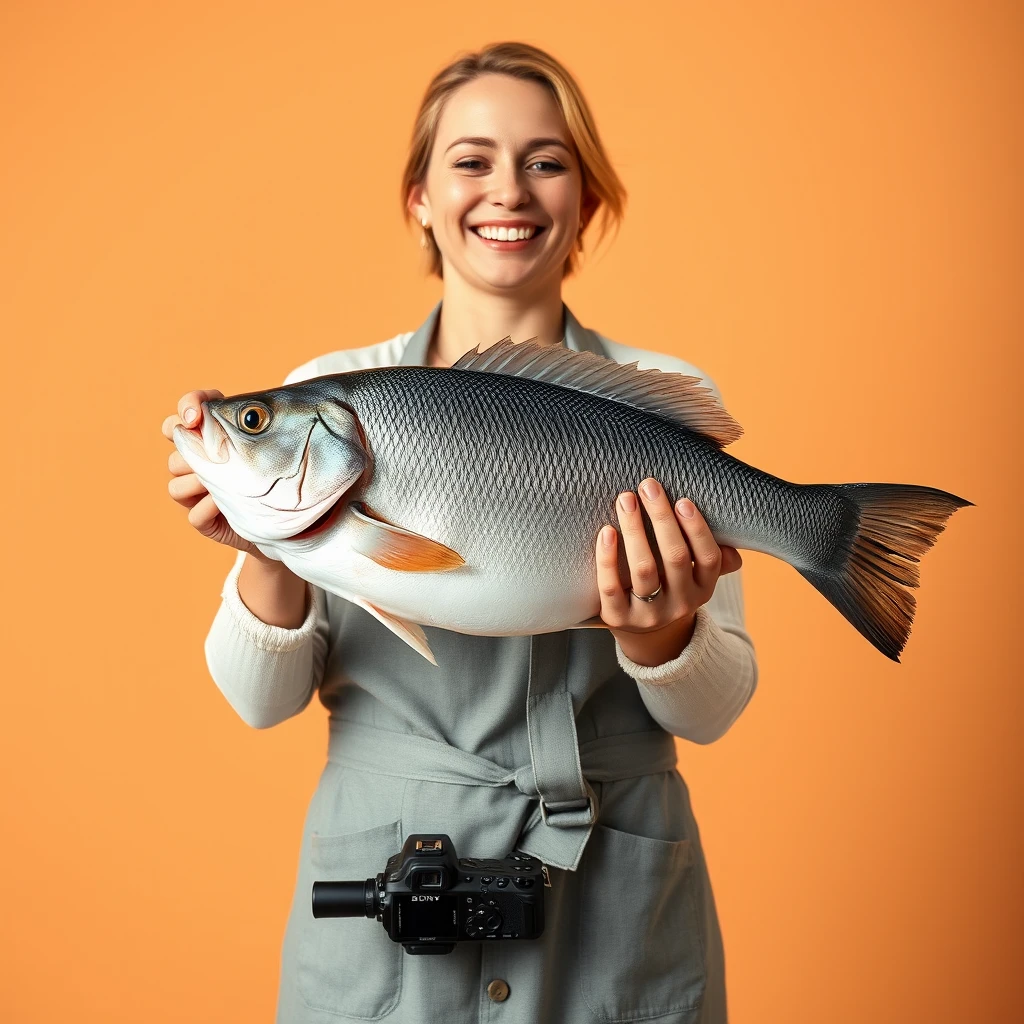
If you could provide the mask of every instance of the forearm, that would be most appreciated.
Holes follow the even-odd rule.
[[[302,625],[309,611],[308,600],[309,589],[306,582],[291,572],[283,562],[273,560],[261,555],[248,554],[244,559],[238,578],[238,594],[247,609],[265,624],[296,630]]]
[[[207,637],[205,648],[207,664],[212,677],[229,702],[244,721],[257,728],[272,726],[301,711],[309,702],[323,676],[329,640],[324,594],[300,580],[308,596],[301,599],[308,610],[297,628],[268,623],[256,615],[243,600],[238,586],[243,566],[251,559],[240,552],[222,590],[222,602]]]
[[[648,711],[661,726],[674,735],[702,744],[713,742],[724,734],[744,709],[755,691],[758,678],[758,667],[752,641],[745,628],[742,592],[739,572],[720,578],[711,600],[698,611],[694,632],[678,656],[666,662],[651,666],[633,662],[617,643],[617,654],[620,665],[636,682]]]

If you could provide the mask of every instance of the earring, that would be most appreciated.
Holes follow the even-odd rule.
[[[429,227],[427,218],[423,217],[421,220],[422,231],[420,244],[422,249],[429,249],[430,243],[427,232],[428,227]]]

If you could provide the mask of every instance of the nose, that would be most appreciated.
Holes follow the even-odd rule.
[[[492,204],[512,210],[529,202],[530,196],[516,166],[510,165],[495,171],[490,197]]]

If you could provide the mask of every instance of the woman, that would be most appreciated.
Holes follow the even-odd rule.
[[[422,1021],[586,1022],[650,1019],[718,1024],[726,1019],[723,952],[710,884],[685,784],[675,769],[674,734],[704,744],[720,737],[742,711],[757,684],[756,660],[744,626],[738,552],[717,545],[699,512],[683,499],[674,509],[655,479],[619,496],[617,512],[630,579],[619,579],[619,532],[607,526],[594,541],[602,620],[610,627],[531,637],[477,637],[426,627],[437,671],[362,609],[306,584],[233,533],[196,478],[175,452],[169,489],[200,533],[240,550],[205,647],[211,675],[240,715],[255,727],[269,727],[303,710],[316,690],[330,713],[329,759],[307,814],[298,880],[285,941],[278,1012],[280,1022],[361,1020]],[[403,181],[403,201],[444,284],[443,299],[419,329],[376,345],[327,354],[291,372],[288,382],[351,369],[402,363],[449,366],[465,351],[510,335],[694,375],[700,372],[675,357],[629,348],[583,328],[562,302],[561,289],[595,213],[615,223],[625,198],[576,83],[553,58],[530,46],[502,43],[461,59],[439,73],[424,96]],[[413,832],[446,832],[461,857],[502,857],[517,848],[550,865],[544,935],[531,941],[463,942],[448,956],[408,956],[374,921],[312,919],[309,896],[313,880],[373,877]],[[178,403],[182,422],[198,427],[201,401],[220,392],[192,392]],[[653,521],[658,551],[648,545],[641,506]],[[493,778],[525,766],[507,785]]]

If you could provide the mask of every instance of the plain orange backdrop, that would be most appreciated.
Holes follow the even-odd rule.
[[[630,198],[623,232],[567,286],[567,301],[583,322],[622,342],[682,355],[713,376],[747,435],[732,450],[746,461],[798,482],[886,480],[938,485],[971,499],[924,559],[916,625],[899,666],[879,655],[788,565],[752,552],[745,557],[746,612],[761,664],[758,693],[724,739],[705,747],[679,741],[680,768],[691,787],[724,929],[731,1019],[739,1024],[1019,1020],[1022,903],[1019,410],[1024,278],[1023,10],[1014,2],[607,3],[447,0],[445,4],[5,2],[0,6],[0,328],[3,345],[3,712],[0,724],[0,1019],[6,1022],[270,1021],[305,806],[324,760],[326,731],[321,705],[267,732],[240,722],[207,674],[202,647],[233,554],[198,537],[166,493],[168,444],[158,429],[182,392],[198,386],[237,392],[276,385],[296,364],[332,349],[370,344],[418,326],[439,294],[399,213],[397,185],[414,112],[429,77],[455,54],[504,38],[545,46],[578,76]]]

